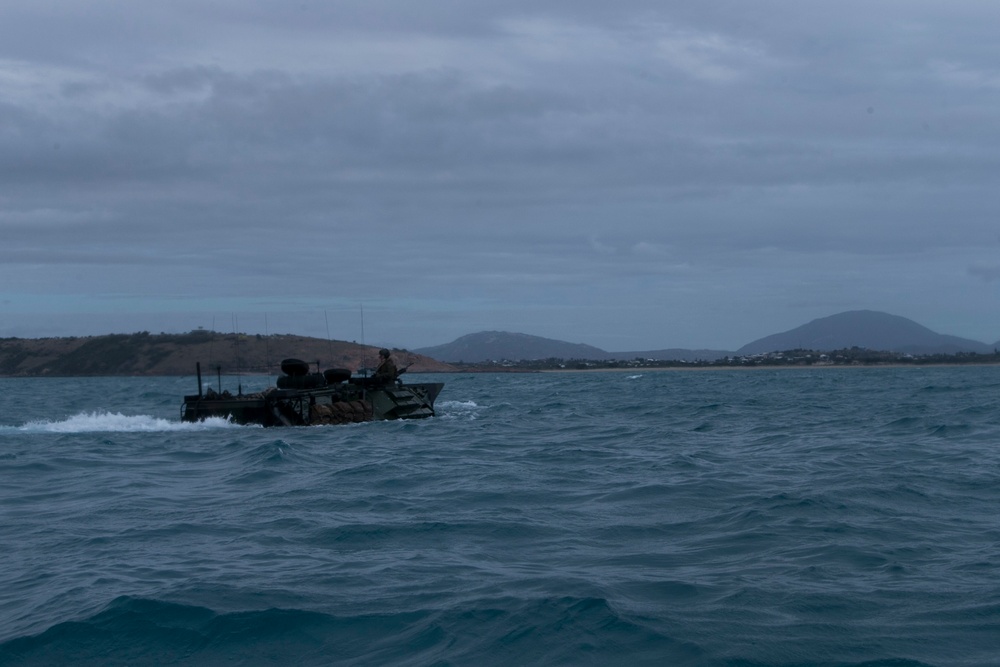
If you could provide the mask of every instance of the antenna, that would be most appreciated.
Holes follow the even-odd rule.
[[[238,321],[237,316],[233,313],[233,325],[235,340],[236,362],[238,382],[238,395],[242,397],[241,370],[241,364],[239,350],[239,344]]]
[[[328,363],[332,363],[333,357],[334,356],[329,324],[328,316],[326,310],[324,310],[324,316],[326,324],[326,331],[328,344],[328,348],[331,361]]]
[[[211,336],[210,340],[209,351],[209,364],[214,366],[214,347],[216,336],[216,318],[213,314],[212,323]]]
[[[265,348],[265,374],[270,375],[269,347],[269,339],[268,322],[267,315],[265,312],[264,316],[264,320],[265,336],[264,340]]]
[[[363,349],[362,352],[364,373],[364,377],[368,377],[368,367],[367,352],[368,352],[365,340],[364,319],[363,304],[359,304],[361,321],[361,337]]]

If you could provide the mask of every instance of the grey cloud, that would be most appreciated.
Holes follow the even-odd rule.
[[[137,297],[168,298],[205,289],[240,300],[294,294],[307,298],[406,299],[428,328],[453,298],[477,324],[492,310],[511,318],[519,305],[534,313],[557,301],[573,326],[586,327],[587,308],[631,308],[622,321],[647,322],[646,303],[677,312],[693,308],[708,324],[728,329],[704,304],[715,299],[733,312],[765,312],[792,320],[861,297],[853,306],[890,310],[923,285],[913,276],[923,254],[954,252],[937,267],[970,280],[996,280],[981,239],[990,237],[996,209],[998,87],[992,38],[981,42],[996,9],[900,2],[807,7],[775,2],[669,6],[651,2],[499,2],[422,5],[390,1],[301,3],[253,2],[120,7],[97,3],[56,16],[43,5],[12,2],[0,10],[0,78],[17,83],[0,96],[0,226],[9,241],[5,265],[76,272],[80,290],[133,290]],[[885,284],[885,260],[898,269],[896,291],[867,288]],[[52,35],[45,48],[24,36]],[[143,265],[157,267],[153,277],[132,270]],[[422,279],[389,280],[393,270]]]
[[[968,273],[973,276],[989,283],[1000,281],[1000,265],[976,265],[968,267]]]

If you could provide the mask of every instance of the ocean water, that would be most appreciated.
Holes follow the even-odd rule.
[[[434,420],[287,429],[179,422],[180,397],[195,390],[195,378],[0,379],[0,665],[477,665],[1000,665],[1000,367],[960,368],[867,368],[424,376],[446,382]],[[268,378],[242,378],[245,392],[267,386]]]

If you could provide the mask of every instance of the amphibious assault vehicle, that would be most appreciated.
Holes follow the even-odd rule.
[[[210,417],[224,417],[241,424],[259,424],[263,426],[297,426],[354,423],[363,421],[424,418],[435,416],[434,403],[444,383],[425,383],[403,384],[401,380],[353,376],[348,369],[329,369],[322,372],[310,372],[310,363],[297,359],[286,359],[281,364],[283,375],[277,379],[276,386],[257,393],[232,395],[229,391],[202,390],[201,364],[196,365],[199,393],[185,396],[181,411],[182,421],[195,422]]]

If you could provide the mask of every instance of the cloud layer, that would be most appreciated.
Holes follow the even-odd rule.
[[[412,347],[442,343],[474,330],[505,329],[612,348],[729,347],[842,310],[869,308],[904,315],[938,331],[991,342],[1000,336],[997,200],[1000,82],[993,36],[1000,9],[988,3],[847,2],[827,7],[784,2],[727,2],[669,8],[650,2],[434,3],[432,7],[403,2],[182,2],[159,6],[13,0],[0,9],[0,223],[6,242],[0,250],[0,335],[36,336],[215,327],[268,328],[321,335],[333,314],[333,337],[357,339],[362,306],[372,340]]]

